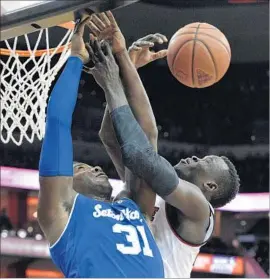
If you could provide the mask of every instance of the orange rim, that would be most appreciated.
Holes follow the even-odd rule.
[[[48,49],[35,50],[34,55],[35,57],[39,57],[48,52],[51,54],[55,51],[55,48],[49,48],[51,49],[46,50]],[[73,21],[72,21],[65,23],[56,25],[65,29],[69,29],[70,30],[74,28],[75,24]],[[26,50],[16,50],[15,52],[18,56],[23,57],[30,57],[31,55],[30,51]],[[1,48],[0,49],[0,55],[9,56],[11,55],[11,51],[9,49]],[[59,47],[55,53],[56,54],[62,53],[63,51],[66,47],[64,44],[63,46]],[[68,48],[70,48],[70,42],[68,45]]]

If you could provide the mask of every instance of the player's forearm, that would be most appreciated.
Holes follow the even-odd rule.
[[[40,158],[39,171],[41,176],[73,176],[73,158],[72,141],[71,132],[72,116],[76,102],[78,89],[83,62],[77,57],[70,57],[67,62],[66,66],[54,87],[49,101],[47,110],[46,127]]]
[[[124,181],[125,179],[125,169],[122,161],[122,157],[120,147],[116,137],[111,119],[109,111],[108,104],[105,109],[105,110],[99,133],[99,136],[106,150],[114,165],[121,180]]]
[[[164,197],[170,195],[176,188],[179,182],[179,179],[173,167],[162,157],[157,154],[138,123],[135,119],[128,105],[115,108],[111,113],[111,117],[116,135],[121,148],[123,161],[126,167],[139,177],[146,181],[153,191]]]
[[[130,59],[129,55],[127,51],[124,51],[117,54],[116,57],[120,71],[123,84],[128,102],[136,119],[149,139],[153,145],[156,150],[157,148],[157,138],[158,134],[154,114],[148,97],[139,75],[134,65]]]
[[[99,136],[103,143],[103,144],[110,145],[114,145],[117,140],[114,134],[114,132],[112,124],[110,117],[108,105],[106,105],[101,125],[99,132]],[[112,143],[112,144],[109,143],[113,142]]]
[[[130,59],[127,51],[117,53],[116,57],[122,78],[123,85],[124,85],[126,97],[133,112],[135,117],[141,126],[143,130],[146,134],[149,140],[157,151],[157,138],[158,134],[156,126],[155,118],[146,92],[138,74],[136,69]],[[102,141],[108,153],[114,164],[121,179],[123,180],[124,170],[121,153],[118,141],[117,141],[109,113],[108,108],[106,107],[101,127],[99,134]]]
[[[155,193],[147,186],[145,182],[136,176],[131,173],[129,169],[125,168],[122,158],[121,150],[118,142],[116,137],[109,111],[108,106],[106,106],[102,123],[101,128],[99,135],[103,143],[105,148],[113,163],[121,180],[125,181],[126,189],[129,193],[131,197],[140,207],[143,213],[150,217],[152,216],[155,202]]]
[[[103,88],[104,94],[105,92],[105,97],[108,107],[108,109],[110,113],[114,110],[118,108],[123,106],[128,105],[128,103],[124,90],[120,77],[118,79],[110,80],[105,80],[105,84]]]

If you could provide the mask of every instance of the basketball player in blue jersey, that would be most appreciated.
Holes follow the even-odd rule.
[[[151,189],[164,199],[158,198],[158,210],[153,222],[153,230],[164,261],[165,277],[170,278],[185,278],[189,277],[195,260],[199,252],[201,246],[207,242],[212,233],[214,224],[213,217],[214,212],[213,207],[221,207],[234,198],[239,190],[239,178],[234,166],[229,159],[223,156],[207,156],[201,159],[194,157],[181,160],[174,168],[162,157],[156,153],[156,146],[149,140],[136,115],[139,106],[129,101],[127,91],[122,90],[120,78],[111,75],[110,73],[119,71],[121,53],[117,53],[113,58],[108,45],[106,50],[92,44],[91,55],[95,59],[91,61],[96,65],[88,71],[92,73],[97,82],[104,90],[108,106],[102,126],[101,137],[108,152],[115,164],[121,178],[125,180],[130,187],[137,191],[131,180],[125,178],[125,166],[148,184]],[[90,23],[90,27],[100,41],[105,38],[111,40],[113,50],[125,45],[121,32],[110,12],[107,20],[111,23],[105,28],[94,16]],[[145,46],[145,53],[138,49],[137,59],[140,54],[145,58],[143,65],[151,61],[152,52],[149,51],[149,41]],[[145,204],[153,205],[151,193],[145,196]],[[108,84],[114,84],[114,90],[108,90]],[[150,103],[146,102],[141,106],[145,107]],[[153,206],[147,213],[152,214]],[[118,140],[112,139],[116,136]],[[123,74],[120,67],[121,76]],[[149,121],[154,120],[149,117]],[[114,129],[109,126],[113,125]]]
[[[149,278],[164,277],[163,262],[159,251],[145,219],[136,203],[129,198],[135,195],[127,191],[123,192],[117,200],[111,201],[112,188],[107,177],[99,167],[93,167],[80,163],[73,164],[73,157],[71,132],[72,116],[76,102],[80,78],[83,64],[88,62],[89,54],[83,41],[83,31],[88,18],[85,18],[77,27],[71,43],[71,54],[60,77],[54,87],[48,104],[45,135],[40,156],[39,172],[40,178],[40,186],[38,212],[38,218],[40,225],[50,244],[50,251],[52,259],[66,277],[88,277]],[[108,84],[108,90],[119,90],[119,88],[114,88],[114,84]],[[119,78],[119,73],[111,73],[114,78]]]

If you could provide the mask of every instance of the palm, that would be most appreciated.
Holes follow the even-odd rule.
[[[138,51],[132,50],[129,51],[129,55],[131,60],[136,66],[138,68],[143,66],[149,63],[153,60],[152,55],[153,54],[150,50],[149,48],[147,49],[142,49]]]
[[[112,49],[113,53],[116,53],[121,51],[126,48],[125,40],[119,28],[114,26],[109,26],[109,27],[99,33],[98,40],[107,40],[110,42]]]
[[[125,39],[112,14],[109,10],[108,12],[104,13],[102,13],[99,15],[93,15],[90,22],[89,23],[89,27],[95,36],[99,41],[104,40],[106,40],[110,42],[112,49],[112,50],[114,54],[122,51],[126,49],[126,46]]]
[[[131,60],[137,69],[143,66],[144,66],[153,61],[159,59],[166,57],[167,53],[166,49],[158,51],[159,52],[152,51],[151,48],[154,47],[155,43],[161,44],[165,42],[167,42],[167,37],[161,34],[157,33],[155,34],[151,34],[144,37],[134,42],[130,48],[129,49],[129,55]]]

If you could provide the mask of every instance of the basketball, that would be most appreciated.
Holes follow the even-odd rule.
[[[167,59],[170,70],[174,77],[180,82],[188,87],[197,88],[202,88],[210,86],[219,81],[225,74],[228,70],[231,58],[231,52],[229,43],[225,35],[217,28],[210,24],[195,22],[187,25],[180,29],[174,34],[169,43]]]

